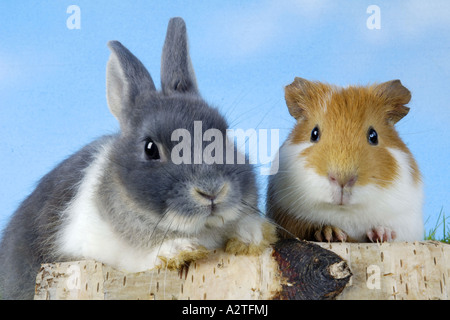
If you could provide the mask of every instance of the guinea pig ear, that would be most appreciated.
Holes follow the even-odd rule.
[[[315,89],[315,84],[312,82],[302,78],[296,77],[293,82],[289,85],[285,87],[285,98],[288,109],[290,114],[296,119],[304,119],[306,116],[306,109],[308,105],[311,101],[313,92]]]
[[[132,106],[137,96],[145,92],[156,91],[153,81],[149,73],[142,63],[126,48],[119,41],[109,41],[108,46],[111,51],[111,55],[107,64],[106,77],[107,102],[111,112],[119,121],[122,125],[127,119],[126,112],[128,107]]]
[[[380,95],[386,99],[386,102],[388,122],[392,124],[395,124],[408,114],[410,108],[405,106],[411,99],[411,94],[409,90],[401,84],[401,80],[392,80],[378,85],[376,89],[379,95]]]
[[[170,19],[168,26],[162,54],[161,65],[161,86],[164,94],[168,95],[175,92],[184,93],[193,93],[198,94],[197,82],[196,79],[189,53],[188,40],[185,22],[182,18],[177,17]]]

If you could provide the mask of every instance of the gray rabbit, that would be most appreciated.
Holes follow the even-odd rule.
[[[5,299],[33,299],[35,278],[41,263],[82,259],[95,259],[125,271],[136,272],[157,267],[178,268],[185,263],[205,256],[209,250],[219,248],[238,254],[257,254],[276,240],[273,226],[258,214],[255,176],[251,164],[232,164],[219,161],[211,164],[194,162],[195,152],[183,154],[183,159],[192,160],[181,163],[172,162],[173,149],[181,141],[173,138],[173,133],[180,129],[193,135],[195,124],[201,123],[202,133],[211,128],[218,130],[226,137],[227,123],[215,108],[210,107],[200,96],[189,55],[185,22],[180,18],[172,18],[169,23],[161,61],[161,91],[157,91],[150,75],[141,62],[118,41],[108,42],[111,53],[107,66],[107,99],[110,110],[120,123],[120,133],[103,137],[89,144],[63,162],[41,179],[37,187],[16,211],[4,231],[0,251],[0,296]],[[234,147],[235,156],[240,152]]]

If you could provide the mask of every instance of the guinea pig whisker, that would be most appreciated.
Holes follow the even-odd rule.
[[[290,209],[293,208],[293,209],[297,208],[297,206],[302,200],[303,202],[304,197],[303,195],[298,197],[297,198],[294,202],[293,202],[290,204],[288,208]]]
[[[383,182],[388,183],[392,182],[392,181],[384,179],[378,178],[371,176],[373,177],[370,177],[371,180]]]
[[[278,200],[278,202],[279,202],[295,194],[296,194],[297,188],[296,186],[291,186],[284,188],[275,192],[274,191],[274,196],[276,196],[279,194],[284,194],[283,197]],[[295,202],[297,203],[303,199],[303,196],[299,197],[296,197],[296,201]],[[272,209],[272,208],[273,207],[269,208]]]
[[[276,191],[274,191],[274,195],[277,195],[281,193],[285,193],[285,192],[293,189],[297,189],[299,188],[295,185],[290,185],[286,187]]]

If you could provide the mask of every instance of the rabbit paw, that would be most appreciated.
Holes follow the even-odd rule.
[[[162,269],[177,270],[187,265],[191,262],[205,257],[207,256],[209,251],[205,247],[198,245],[194,244],[188,241],[189,240],[183,241],[178,239],[173,241],[171,245],[170,250],[159,255],[158,256],[159,263],[156,264],[156,268]]]
[[[321,227],[315,232],[314,237],[317,241],[322,242],[322,241],[333,242],[345,242],[347,239],[347,234],[343,231],[340,228],[328,225],[326,225]]]
[[[278,240],[275,227],[271,224],[265,221],[262,225],[260,230],[262,239],[258,242],[247,242],[236,237],[228,240],[225,247],[226,252],[231,254],[254,255],[259,255],[267,248]]]
[[[391,230],[392,229],[385,227],[380,226],[371,229],[366,233],[368,238],[371,242],[388,242],[393,240],[397,237],[395,231]]]

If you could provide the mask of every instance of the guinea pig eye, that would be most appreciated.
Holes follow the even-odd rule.
[[[378,145],[378,135],[374,128],[370,127],[367,134],[367,137],[369,144],[374,145]]]
[[[156,160],[160,159],[160,156],[158,148],[156,144],[150,139],[148,139],[145,144],[145,152],[148,159],[152,160]]]
[[[311,133],[311,137],[310,141],[313,142],[318,142],[320,138],[320,131],[318,126],[315,126]]]

